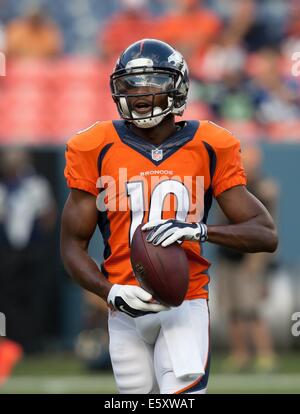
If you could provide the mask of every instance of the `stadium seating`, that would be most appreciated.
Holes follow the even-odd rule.
[[[58,26],[62,33],[64,41],[64,55],[60,59],[49,61],[30,60],[8,61],[6,77],[0,77],[0,143],[18,141],[60,143],[64,142],[68,136],[96,121],[118,117],[116,109],[110,95],[109,76],[112,70],[112,64],[100,61],[101,49],[99,35],[116,11],[120,11],[120,2],[116,0],[107,1],[89,0],[74,0],[70,2],[60,2],[60,8],[53,0],[42,0],[38,2]],[[266,139],[264,135],[269,134],[269,139],[273,141],[288,140],[299,141],[300,135],[297,120],[289,120],[286,125],[277,123],[263,124],[257,115],[257,111],[253,111],[253,120],[239,120],[217,119],[225,114],[215,113],[215,101],[211,100],[215,93],[214,85],[222,84],[227,54],[219,55],[220,45],[216,42],[216,48],[206,55],[189,62],[191,70],[199,85],[206,82],[212,86],[207,93],[206,100],[199,95],[197,100],[193,96],[185,113],[186,118],[212,119],[236,133],[239,138],[245,141]],[[287,8],[284,1],[278,0],[275,6],[270,7],[271,2],[261,2],[260,13],[270,32],[283,33],[288,15]],[[28,7],[34,3],[29,0],[2,0],[0,10],[0,23],[6,23],[24,14]],[[292,85],[291,89],[296,96],[300,91],[300,76],[291,76],[291,52],[289,44],[282,49],[282,58],[279,64],[283,79]],[[244,68],[245,75],[251,78],[264,68],[264,62],[258,54],[245,51],[246,56]],[[222,18],[227,17],[225,3],[218,0],[207,0],[202,3],[217,10]],[[162,1],[148,1],[149,10],[157,16],[161,14],[167,7]]]
[[[1,80],[0,87],[0,104],[2,121],[0,127],[0,142],[10,142],[14,140],[39,141],[64,142],[68,136],[100,119],[107,119],[116,117],[116,111],[110,95],[109,82],[109,75],[111,68],[104,65],[96,59],[74,57],[51,62],[21,61],[10,62],[8,71],[9,75]]]

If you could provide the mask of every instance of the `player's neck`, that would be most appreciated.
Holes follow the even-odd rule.
[[[176,132],[176,127],[174,115],[170,117],[165,117],[158,125],[152,128],[143,129],[137,127],[133,124],[130,124],[130,127],[135,134],[157,146],[161,145],[164,141]]]

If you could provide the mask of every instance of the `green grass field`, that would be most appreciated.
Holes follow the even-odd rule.
[[[0,389],[0,393],[45,393],[49,394],[54,393],[73,393],[77,394],[92,393],[101,394],[107,393],[111,394],[116,393],[116,389],[113,377],[111,373],[91,373],[85,369],[81,362],[71,354],[46,354],[24,358],[15,369],[13,375],[5,385]],[[241,374],[232,374],[222,372],[221,367],[225,356],[218,354],[213,355],[212,365],[209,383],[209,393],[274,393],[278,394],[283,393],[300,393],[300,354],[289,354],[281,355],[277,372],[270,374],[257,374],[249,372]]]

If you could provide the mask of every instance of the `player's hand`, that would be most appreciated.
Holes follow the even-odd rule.
[[[204,242],[207,240],[207,226],[203,223],[185,223],[187,222],[172,219],[168,220],[156,220],[146,223],[142,228],[143,231],[147,230],[151,230],[145,239],[155,245],[161,244],[164,248],[165,247],[175,242],[181,242],[185,240],[188,240]]]
[[[108,304],[113,306],[116,309],[134,318],[145,315],[151,313],[156,313],[162,311],[170,309],[165,306],[158,303],[153,303],[152,295],[143,289],[137,286],[125,285],[114,284],[109,292],[107,299]]]

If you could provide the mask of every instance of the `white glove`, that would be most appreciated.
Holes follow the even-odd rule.
[[[108,304],[113,306],[116,309],[120,311],[125,313],[133,318],[145,315],[151,313],[156,313],[164,310],[168,310],[169,308],[163,305],[156,303],[149,303],[152,299],[152,295],[143,289],[137,286],[128,285],[124,285],[114,284],[109,292],[107,299]]]
[[[153,230],[147,235],[146,240],[150,242],[155,245],[159,245],[160,244],[165,247],[177,241],[179,243],[185,240],[190,240],[204,242],[207,240],[207,226],[203,223],[185,223],[187,222],[171,219],[169,220],[156,220],[146,223],[142,228],[143,231],[148,230]]]

